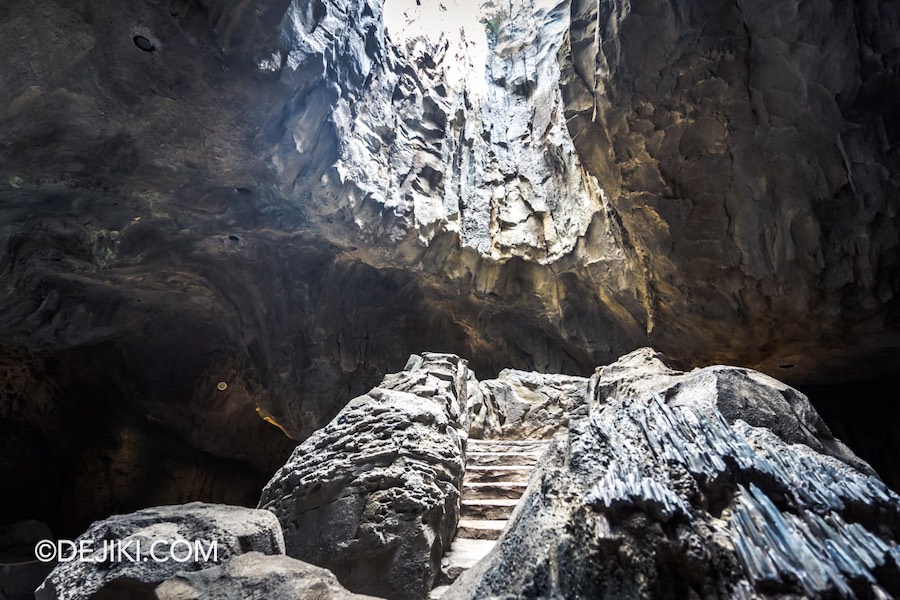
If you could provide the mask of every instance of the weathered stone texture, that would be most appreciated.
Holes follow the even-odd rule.
[[[737,363],[797,382],[849,380],[898,372],[898,174],[900,33],[895,7],[877,0],[781,2],[776,8],[754,0],[486,2],[483,7],[405,3],[408,20],[384,21],[399,0],[274,0],[122,3],[109,0],[48,1],[0,6],[0,363],[30,366],[9,378],[1,424],[10,431],[4,473],[40,472],[46,447],[53,450],[62,487],[72,487],[79,441],[58,425],[78,418],[80,428],[102,419],[130,434],[97,441],[96,456],[114,461],[165,436],[198,451],[158,460],[162,473],[180,480],[159,502],[201,496],[236,502],[282,461],[292,443],[253,412],[300,441],[328,422],[343,404],[424,347],[468,356],[481,373],[508,368],[580,374],[648,342],[685,364]],[[112,506],[136,504],[140,486],[102,473],[89,473],[93,490],[128,489],[115,498],[98,492],[65,506],[20,486],[0,495],[13,521],[33,516],[79,529]],[[98,414],[79,413],[83,398],[102,397]],[[36,516],[15,505],[23,497],[41,508]],[[152,53],[137,48],[136,34],[153,42]],[[231,476],[235,491],[209,492]],[[438,22],[442,31],[420,37],[420,28]]]
[[[740,419],[752,426],[769,429],[788,443],[802,443],[819,452],[836,457],[869,474],[873,474],[869,466],[833,436],[807,398],[795,389],[767,375],[748,369],[725,366],[712,366],[685,373],[671,369],[666,363],[663,355],[647,348],[625,355],[614,363],[600,368],[592,383],[595,388],[592,408],[596,409],[610,398],[648,397],[658,393],[671,406],[689,406],[696,410],[706,410],[711,417],[719,413],[730,422]]]
[[[283,527],[288,555],[330,569],[349,590],[393,598],[413,600],[423,598],[440,576],[440,559],[449,546],[457,526],[467,432],[466,406],[469,389],[478,385],[464,360],[452,355],[426,354],[412,357],[405,371],[387,376],[379,386],[352,401],[327,425],[302,443],[264,489],[259,506],[275,513]]]
[[[483,381],[479,384],[480,394],[477,406],[472,407],[472,422],[482,424],[477,436],[470,431],[470,437],[525,439],[549,439],[556,433],[568,431],[570,409],[582,402],[588,387],[588,378],[504,369],[497,378]]]
[[[201,570],[240,554],[253,551],[268,554],[284,554],[284,541],[278,520],[269,512],[241,507],[207,504],[196,502],[184,505],[162,506],[123,515],[115,515],[94,524],[73,542],[90,541],[95,555],[88,556],[88,560],[75,560],[59,563],[36,591],[34,596],[39,600],[79,600],[93,598],[147,597],[158,584],[179,572]],[[119,544],[125,554],[116,553],[110,558],[105,542]],[[196,551],[198,541],[202,544],[201,551]]]
[[[233,558],[222,565],[195,572],[183,572],[159,585],[155,590],[157,600],[257,600],[284,599],[337,600],[372,600],[374,597],[351,593],[343,588],[332,573],[325,569],[285,556],[275,556],[251,552]]]
[[[898,148],[900,144],[900,33],[896,7],[880,2],[788,1],[775,4],[756,0],[623,2],[572,1],[569,56],[565,57],[563,84],[567,121],[583,164],[597,177],[634,253],[646,291],[647,331],[651,345],[689,362],[736,361],[774,374],[784,364],[783,376],[840,377],[840,367],[873,376],[889,364],[896,368],[896,333],[898,283]],[[855,358],[843,354],[848,340],[853,340]]]

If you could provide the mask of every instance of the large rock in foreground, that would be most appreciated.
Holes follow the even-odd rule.
[[[347,588],[391,598],[417,600],[426,596],[440,573],[440,559],[449,546],[459,520],[459,501],[464,465],[463,453],[467,432],[466,406],[468,394],[477,389],[477,382],[464,361],[453,355],[426,354],[412,357],[404,372],[386,376],[380,386],[353,400],[330,423],[301,444],[264,489],[259,505],[277,514],[284,530],[288,555],[330,569]]]
[[[95,553],[87,560],[62,561],[51,573],[35,593],[37,600],[80,600],[90,598],[123,598],[150,597],[155,586],[181,571],[196,571],[243,553],[253,551],[268,554],[284,554],[284,543],[278,520],[269,512],[241,507],[196,503],[150,508],[129,514],[112,516],[91,526],[75,543],[89,542]],[[117,550],[102,557],[105,544],[116,543],[124,554]]]
[[[49,574],[55,566],[55,562],[42,562],[35,557],[35,547],[38,542],[54,537],[46,523],[32,520],[0,526],[0,600],[33,600],[35,590]]]
[[[158,600],[265,600],[283,598],[326,600],[365,600],[373,597],[351,593],[343,588],[329,571],[286,556],[271,556],[254,552],[235,557],[223,565],[190,573],[181,573],[157,587],[155,593]]]
[[[830,436],[802,394],[749,370],[719,367],[682,373],[667,368],[660,355],[643,349],[597,371],[591,382],[591,393],[573,408],[568,440],[558,439],[533,476],[528,490],[493,553],[457,581],[444,598],[611,598],[682,597],[751,598],[755,594],[779,597],[883,597],[900,593],[900,498],[869,472],[866,465]]]
[[[768,428],[787,443],[802,443],[819,452],[833,456],[869,474],[875,474],[872,469],[831,433],[806,396],[795,389],[765,374],[749,369],[718,365],[683,373],[669,368],[663,355],[648,348],[643,348],[622,357],[613,364],[601,368],[593,380],[597,388],[592,397],[596,409],[611,398],[648,397],[658,394],[673,406],[687,406],[702,411],[713,419],[717,411],[731,423],[738,419],[756,427]]]

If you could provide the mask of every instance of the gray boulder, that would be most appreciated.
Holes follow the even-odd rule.
[[[815,429],[816,413],[804,411],[804,398],[785,399],[785,386],[742,370],[727,376],[725,367],[684,374],[670,369],[653,351],[640,351],[598,371],[591,380],[592,390],[573,411],[567,438],[557,437],[541,461],[498,544],[486,558],[461,576],[445,594],[445,600],[499,598],[638,598],[883,597],[900,594],[900,496],[887,489],[878,478],[849,464],[865,464],[853,455],[828,456],[823,433]],[[745,381],[738,394],[730,383],[695,392],[710,372],[726,382]],[[755,425],[764,415],[770,427]]]
[[[123,515],[115,515],[94,524],[74,542],[78,544],[89,542],[94,551],[89,560],[75,560],[60,562],[34,593],[37,600],[80,600],[90,598],[131,598],[152,597],[152,588],[181,571],[196,571],[239,554],[254,551],[269,554],[284,554],[284,542],[278,521],[270,512],[242,507],[196,503],[150,508]],[[115,542],[123,551],[107,552],[105,545]]]
[[[503,369],[496,379],[482,381],[479,385],[480,401],[469,409],[473,425],[470,433],[471,437],[499,437],[515,439],[542,439],[551,437],[556,433],[568,429],[569,411],[573,403],[578,403],[586,394],[589,379],[581,377],[523,371],[512,369]],[[476,429],[476,423],[480,425],[480,429]]]
[[[303,442],[265,487],[259,506],[275,513],[284,528],[287,554],[330,569],[347,589],[400,599],[422,599],[440,574],[440,560],[452,540],[458,521],[467,427],[467,395],[478,386],[465,361],[451,354],[425,354],[412,357],[403,372],[386,376],[381,385],[350,401],[328,425]]]
[[[595,408],[612,398],[646,397],[655,393],[661,395],[671,406],[690,406],[703,411],[711,418],[717,411],[730,422],[740,419],[753,426],[767,428],[789,443],[802,443],[819,452],[833,456],[869,474],[875,474],[870,466],[859,458],[845,445],[834,437],[805,395],[793,388],[765,374],[749,369],[718,365],[695,370],[685,373],[669,368],[663,355],[649,348],[642,348],[624,356],[614,363],[599,369],[595,377],[592,401]]]
[[[251,552],[233,558],[222,565],[195,572],[183,572],[156,587],[155,593],[158,600],[264,600],[284,598],[297,598],[321,600],[366,600],[374,597],[355,594],[348,591],[339,584],[336,577],[328,570],[282,555],[273,556],[255,552]]]

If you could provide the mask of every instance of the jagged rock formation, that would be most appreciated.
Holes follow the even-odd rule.
[[[757,373],[721,367],[684,374],[669,369],[658,355],[645,349],[598,370],[591,382],[591,392],[573,412],[567,439],[560,437],[538,466],[524,498],[494,551],[449,588],[443,598],[536,597],[584,597],[607,598],[668,597],[844,596],[883,597],[898,593],[900,570],[900,498],[869,472],[849,466],[866,467],[822,429],[815,412],[801,394]],[[725,385],[706,385],[711,374]],[[791,400],[767,405],[774,396]]]
[[[774,8],[758,0],[622,2],[573,0],[569,34],[571,54],[565,57],[563,83],[567,121],[584,166],[598,178],[641,267],[649,342],[667,352],[689,338],[690,351],[708,361],[738,361],[774,374],[779,365],[822,378],[829,369],[848,368],[874,376],[892,362],[896,338],[883,332],[896,330],[898,281],[898,146],[900,142],[900,37],[896,8],[874,0],[847,4],[826,0],[781,2]],[[857,350],[856,357],[840,357],[849,338]]]
[[[439,578],[441,557],[449,547],[458,523],[468,419],[466,411],[468,395],[478,384],[465,362],[454,355],[426,354],[411,357],[405,371],[385,377],[379,386],[350,402],[331,423],[302,443],[264,489],[258,506],[272,511],[281,522],[289,555],[330,569],[348,589],[391,598],[412,600],[424,598]]]
[[[550,439],[554,433],[566,431],[569,423],[569,414],[572,408],[587,391],[589,379],[581,377],[530,372],[508,369],[503,369],[497,378],[481,382],[479,386],[481,394],[470,408],[471,420],[470,437],[523,439]]]
[[[591,379],[514,371],[480,383],[459,356],[430,353],[411,357],[404,371],[386,376],[381,385],[350,402],[332,422],[302,443],[263,491],[260,506],[272,512],[196,503],[146,510],[96,523],[79,539],[104,540],[152,540],[219,540],[218,559],[183,562],[68,562],[57,566],[38,591],[37,598],[136,597],[153,593],[162,600],[291,596],[368,599],[344,588],[400,599],[448,598],[847,597],[887,598],[900,592],[900,496],[887,488],[864,462],[835,439],[802,393],[759,372],[720,365],[684,373],[670,368],[661,354],[643,348],[597,370]],[[470,425],[489,407],[499,415],[514,415],[499,439],[467,440]],[[540,427],[535,415],[567,425]],[[509,439],[514,430],[530,439]]]
[[[372,600],[374,597],[351,593],[343,588],[329,571],[286,556],[261,554],[257,552],[250,552],[232,558],[223,565],[194,572],[183,572],[159,585],[154,591],[158,600],[267,600],[277,598],[306,598],[320,600]]]
[[[764,374],[747,369],[724,366],[714,366],[683,373],[672,369],[666,364],[664,356],[647,347],[624,356],[614,363],[601,368],[600,376],[591,381],[599,398],[645,398],[660,394],[670,406],[687,405],[713,416],[718,412],[730,422],[739,419],[755,427],[766,428],[788,443],[801,443],[819,452],[833,456],[869,474],[874,474],[870,467],[840,441],[836,439],[805,396],[793,388]]]
[[[582,171],[564,121],[557,55],[566,31],[565,3],[541,1],[532,3],[488,4],[481,11],[490,24],[487,31],[472,7],[448,5],[448,23],[434,31],[418,21],[433,21],[433,15],[408,3],[404,21],[389,20],[388,69],[382,69],[367,95],[352,105],[352,117],[336,119],[346,144],[336,168],[344,185],[354,187],[336,198],[342,219],[354,222],[354,229],[399,241],[416,232],[422,252],[440,233],[457,232],[461,248],[498,261],[519,257],[539,263],[553,262],[572,251],[600,208],[599,189]],[[372,203],[391,213],[391,228],[371,218]],[[385,247],[382,252],[392,257],[394,250]]]
[[[195,571],[208,567],[210,562],[223,561],[245,552],[260,552],[266,554],[283,554],[285,549],[281,530],[276,518],[270,512],[232,506],[191,503],[186,505],[157,507],[123,515],[115,515],[94,524],[74,541],[78,548],[89,547],[84,560],[68,560],[59,563],[36,591],[34,596],[39,600],[78,600],[94,598],[148,597],[157,585],[181,571]]]
[[[582,374],[630,349],[651,343],[686,364],[737,363],[804,381],[848,380],[899,372],[897,296],[900,290],[897,249],[898,35],[896,8],[873,0],[839,5],[828,0],[790,1],[775,12],[746,1],[686,2],[489,2],[458,21],[444,18],[444,32],[420,32],[433,6],[362,0],[174,0],[133,5],[109,0],[51,1],[0,6],[0,394],[0,470],[13,485],[0,491],[0,508],[9,521],[35,517],[77,531],[103,514],[141,504],[146,479],[174,478],[179,484],[155,489],[154,504],[198,497],[240,502],[285,458],[295,441],[328,424],[349,396],[361,393],[424,347],[467,355],[480,373],[510,368]],[[103,431],[85,450],[79,430]],[[127,476],[91,466],[105,461],[121,465]],[[50,463],[58,476],[33,480]]]

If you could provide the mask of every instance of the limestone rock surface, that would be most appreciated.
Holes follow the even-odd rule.
[[[325,569],[282,555],[268,555],[256,552],[250,552],[232,558],[220,566],[213,567],[194,572],[183,572],[159,585],[155,590],[157,600],[265,600],[283,598],[326,600],[366,600],[374,597],[351,593],[343,588],[332,573]]]
[[[253,551],[268,554],[283,554],[285,547],[280,525],[272,513],[248,508],[195,502],[184,505],[155,507],[123,515],[115,515],[94,524],[73,542],[78,545],[89,543],[93,552],[85,555],[87,559],[60,562],[34,593],[38,600],[76,600],[94,598],[151,597],[154,587],[179,572],[199,570],[243,553]]]
[[[848,3],[827,0],[778,2],[777,8],[762,0],[652,0],[638,4],[622,0],[572,0],[568,55],[563,58],[562,84],[567,122],[583,166],[596,177],[641,267],[649,344],[687,362],[742,364],[795,380],[802,372],[838,378],[844,368],[873,377],[896,360],[897,324],[898,264],[898,148],[900,144],[900,28],[896,7],[876,0]],[[838,359],[850,339],[857,356]]]
[[[385,597],[411,600],[424,598],[440,576],[440,558],[449,547],[458,523],[468,421],[466,408],[469,391],[478,385],[465,361],[453,355],[428,353],[412,357],[404,371],[386,376],[379,386],[349,402],[330,423],[299,445],[285,465],[272,478],[264,490],[258,506],[273,512],[281,523],[289,556],[330,569],[347,589]]]
[[[480,393],[477,404],[470,408],[473,431],[476,422],[482,424],[478,435],[470,433],[471,437],[525,439],[548,439],[558,432],[565,432],[568,428],[570,410],[581,403],[588,390],[588,378],[553,374],[545,374],[509,369],[503,369],[497,378],[483,381],[479,385]]]
[[[200,497],[219,502],[242,503],[299,442],[330,421],[348,398],[363,392],[424,347],[473,357],[473,365],[496,373],[504,366],[571,372],[597,364],[591,354],[621,352],[627,338],[603,306],[560,327],[551,320],[561,284],[571,300],[582,288],[572,277],[560,281],[541,263],[568,253],[591,223],[597,195],[578,167],[564,123],[555,60],[566,28],[561,6],[516,7],[520,30],[500,28],[487,74],[488,37],[478,21],[466,44],[447,45],[459,32],[421,40],[386,34],[380,3],[359,0],[141,3],[53,1],[0,7],[0,283],[0,366],[4,383],[0,470],[15,484],[0,491],[0,509],[12,520],[39,517],[71,536],[102,515],[151,503],[172,503]],[[585,348],[569,337],[588,321],[601,323],[608,335]],[[140,464],[154,465],[150,479],[171,478],[177,485],[156,487],[147,500]],[[474,79],[454,61],[470,60],[469,41],[482,51]],[[88,450],[72,430],[96,430]],[[57,501],[61,490],[81,489],[68,504]],[[541,99],[537,120],[532,120],[531,92]],[[107,471],[92,468],[99,460],[122,467]],[[479,90],[464,91],[466,80],[482,79]],[[135,44],[139,37],[153,45],[149,52]],[[617,272],[618,257],[601,268]],[[524,47],[529,65],[515,62]]]
[[[335,170],[345,188],[335,199],[343,220],[353,220],[358,233],[399,241],[411,237],[424,253],[439,234],[456,233],[460,247],[451,250],[458,260],[461,249],[472,249],[477,256],[503,261],[515,256],[539,263],[550,263],[571,252],[601,208],[599,189],[581,167],[565,122],[557,56],[567,29],[566,3],[542,0],[504,4],[487,1],[482,8],[461,2],[448,2],[442,9],[446,23],[435,23],[436,6],[419,8],[412,2],[392,0],[385,5],[388,45],[385,65],[374,78],[368,94],[349,106],[338,104],[335,121],[345,144]],[[457,267],[409,264],[410,268],[433,268],[455,279]],[[389,223],[372,219],[373,205],[391,213]],[[387,248],[381,252],[399,261],[405,258]]]
[[[698,369],[685,373],[672,369],[667,365],[665,356],[649,348],[644,348],[624,356],[610,365],[600,368],[592,383],[596,388],[594,401],[605,402],[610,398],[648,397],[658,393],[671,406],[689,406],[696,410],[706,410],[711,417],[717,412],[730,422],[740,419],[752,426],[768,429],[789,443],[802,443],[819,452],[833,456],[869,474],[874,474],[870,466],[860,459],[839,440],[835,439],[806,396],[795,389],[767,375],[748,369],[720,365]]]
[[[653,351],[638,352],[598,371],[592,379],[592,393],[583,397],[566,437],[557,437],[533,474],[527,490],[494,550],[450,587],[443,598],[621,598],[888,597],[899,593],[900,557],[900,498],[871,473],[855,468],[852,455],[835,458],[811,435],[798,442],[797,421],[809,422],[785,403],[774,404],[767,426],[752,426],[748,421],[759,421],[759,394],[782,395],[785,385],[759,379],[736,394],[747,401],[743,406],[734,406],[734,389],[720,389],[722,409],[706,395],[678,390],[694,374],[680,374],[668,368]],[[649,360],[671,377],[669,389],[609,384],[611,378],[640,380]]]

